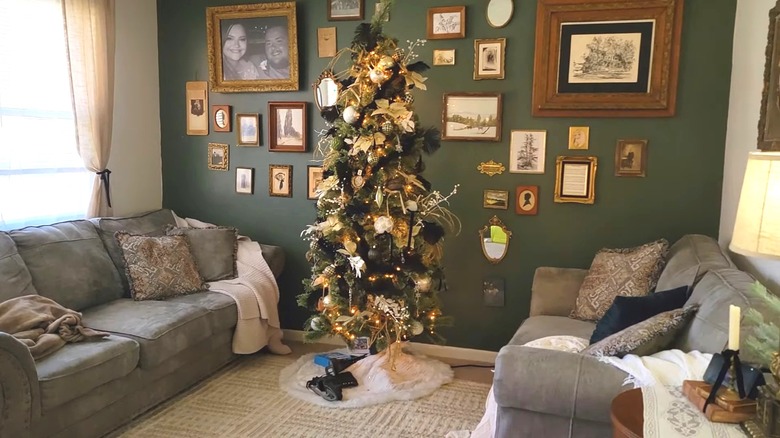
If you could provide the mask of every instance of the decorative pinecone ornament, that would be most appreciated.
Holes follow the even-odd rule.
[[[388,121],[383,122],[381,126],[381,128],[382,132],[386,135],[391,135],[394,129],[393,123],[391,121],[387,120]]]
[[[407,104],[411,105],[414,101],[414,96],[410,93],[406,93],[404,97],[404,102]]]

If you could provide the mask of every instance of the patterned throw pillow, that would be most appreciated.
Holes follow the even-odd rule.
[[[602,249],[597,253],[585,278],[580,288],[571,317],[577,319],[589,321],[597,321],[603,316],[612,304],[616,296],[644,296],[651,292],[655,286],[665,263],[665,259],[669,245],[665,238],[636,247],[625,249]]]
[[[681,309],[676,309],[659,314],[625,329],[589,346],[581,353],[596,356],[613,356],[622,357],[628,354],[643,356],[653,354],[666,348],[674,339],[676,335],[692,318],[698,309],[697,305],[691,305]]]
[[[167,236],[153,237],[133,235],[122,231],[114,233],[122,253],[126,267],[126,273],[129,281],[131,294],[134,300],[159,300],[180,295],[184,295],[206,289],[207,285],[203,283],[185,236]]]
[[[237,253],[238,249],[237,232],[236,228],[224,227],[192,228],[179,228],[170,226],[166,231],[166,235],[183,235],[187,237],[194,258],[202,278],[207,282],[228,279],[233,279],[237,277]]]

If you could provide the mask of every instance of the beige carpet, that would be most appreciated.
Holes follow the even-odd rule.
[[[481,420],[489,385],[456,379],[454,382],[439,389],[430,396],[413,401],[388,403],[360,409],[336,409],[317,406],[291,397],[278,388],[279,371],[294,361],[293,357],[268,355],[263,353],[240,359],[196,386],[163,404],[109,435],[114,438],[235,437],[261,437],[265,438],[298,437],[395,437],[399,438],[424,437],[443,437],[448,431],[473,428]]]

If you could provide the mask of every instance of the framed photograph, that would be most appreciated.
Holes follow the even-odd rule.
[[[505,283],[503,278],[492,276],[483,277],[483,301],[485,306],[492,307],[503,307],[504,305]]]
[[[334,57],[337,52],[337,36],[336,27],[328,27],[326,28],[318,28],[317,36],[318,36],[317,42],[318,56],[322,58]]]
[[[296,2],[275,2],[267,3],[206,7],[209,75],[209,84],[211,91],[222,93],[237,92],[253,92],[294,91],[299,89],[299,76],[296,10]]]
[[[259,146],[260,131],[259,120],[259,114],[236,114],[236,123],[238,127],[237,132],[237,145],[242,146]]]
[[[483,141],[491,141],[498,142],[501,138],[502,98],[501,93],[445,93],[443,97],[442,132],[442,140]]]
[[[534,185],[524,185],[522,186],[517,186],[516,191],[516,214],[521,215],[537,215],[538,211],[538,186]]]
[[[269,167],[269,195],[277,197],[292,197],[292,165],[279,165],[271,164]]]
[[[208,169],[215,170],[227,171],[229,166],[229,147],[227,144],[213,143],[208,143]]]
[[[327,16],[329,21],[363,20],[364,16],[364,0],[327,0]]]
[[[556,176],[555,185],[554,202],[559,203],[572,203],[593,204],[595,201],[595,178],[597,167],[597,157],[593,156],[558,156],[556,160]]]
[[[780,1],[769,12],[769,24],[764,72],[764,81],[758,127],[758,149],[766,151],[780,151],[780,86],[780,46]]]
[[[573,150],[587,150],[589,147],[589,127],[577,126],[569,127],[568,144],[568,149]]]
[[[621,139],[617,141],[615,153],[615,176],[642,177],[646,177],[647,149],[647,140],[625,139]]]
[[[245,194],[254,194],[254,168],[236,167],[236,184],[235,189],[236,193]]]
[[[427,12],[427,39],[457,39],[465,37],[465,29],[466,23],[465,19],[466,11],[466,6],[455,6],[451,7],[441,7],[429,8]]]
[[[323,166],[313,165],[309,165],[307,168],[307,199],[317,199],[318,197],[316,192],[318,185],[322,182],[324,169]]]
[[[543,174],[545,169],[546,137],[546,131],[542,130],[514,130],[511,132],[509,166],[509,173],[518,173]]]
[[[448,66],[455,65],[455,49],[434,49],[433,54],[433,66]]]
[[[192,81],[186,83],[186,112],[187,116],[186,121],[186,131],[187,135],[208,135],[208,127],[209,123],[207,111],[208,105],[208,84],[204,81]]]
[[[276,152],[305,152],[307,148],[306,139],[306,102],[268,102],[269,131],[269,150]]]
[[[537,6],[532,115],[556,117],[672,117],[675,113],[682,21],[683,0],[661,0],[650,2],[619,0],[607,0],[596,2],[589,0],[538,0]]]
[[[232,128],[231,123],[231,105],[212,105],[212,113],[213,132],[230,132]]]
[[[483,195],[483,207],[491,209],[508,209],[509,199],[509,191],[485,189]]]
[[[474,43],[474,54],[475,52],[473,80],[494,79],[504,79],[505,73],[505,54],[506,38],[499,38],[497,39],[476,39]]]

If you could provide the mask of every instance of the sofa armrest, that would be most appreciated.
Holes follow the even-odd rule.
[[[34,362],[28,348],[14,337],[4,332],[0,332],[0,437],[26,437],[32,435],[32,419],[40,417],[40,397],[37,373]]]
[[[610,422],[610,402],[617,394],[631,388],[623,385],[626,373],[606,363],[600,362],[596,357],[574,353],[513,345],[502,347],[497,357],[493,386],[496,403],[501,407],[513,408],[542,413],[567,418],[576,418],[589,421]]]
[[[260,245],[263,258],[265,259],[275,278],[279,278],[285,266],[286,256],[282,247],[278,246],[263,244],[258,244]]]
[[[568,317],[574,308],[579,289],[588,271],[584,269],[548,267],[540,267],[536,269],[533,281],[530,309],[530,316],[544,315],[555,316],[564,316]]]

